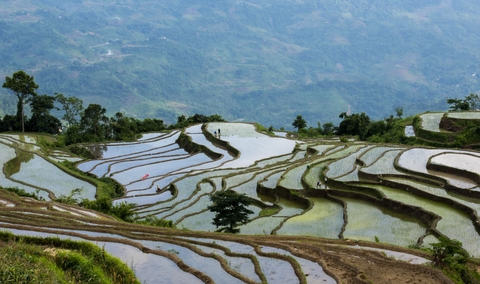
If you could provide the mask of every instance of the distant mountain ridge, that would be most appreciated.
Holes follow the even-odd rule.
[[[112,113],[119,111],[138,117],[157,117],[173,124],[178,114],[217,113],[229,120],[257,121],[262,124],[289,128],[296,114],[302,114],[309,124],[315,126],[317,122],[338,121],[338,114],[350,109],[354,113],[365,112],[375,119],[393,114],[396,107],[404,107],[406,116],[427,110],[446,110],[445,98],[462,97],[480,89],[477,76],[480,72],[478,49],[480,45],[479,19],[480,3],[462,0],[397,1],[393,2],[374,0],[348,1],[284,1],[261,0],[245,2],[239,1],[77,1],[26,0],[21,2],[4,0],[0,8],[0,76],[5,77],[20,69],[32,74],[40,87],[39,93],[62,93],[84,99],[84,104],[99,103]],[[1,112],[13,114],[17,104],[6,90],[0,89]]]

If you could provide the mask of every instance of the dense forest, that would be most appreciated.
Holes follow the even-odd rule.
[[[250,2],[222,1],[204,1],[200,3],[189,1],[70,1],[30,0],[21,2],[4,0],[0,8],[0,76],[5,77],[20,69],[33,75],[40,86],[39,93],[61,93],[79,98],[87,104],[100,104],[115,115],[114,109],[136,118],[158,117],[173,125],[180,114],[188,116],[198,113],[216,113],[231,121],[254,121],[276,127],[291,128],[291,118],[301,113],[309,123],[332,121],[339,124],[339,112],[368,113],[375,119],[384,119],[394,112],[395,108],[403,107],[407,116],[427,110],[447,110],[446,98],[457,98],[480,90],[477,75],[479,71],[478,48],[480,37],[478,30],[480,5],[469,0],[451,1],[432,0],[419,2],[403,0],[390,3],[374,0],[350,1],[281,1],[261,0]],[[0,90],[0,115],[15,113],[16,105],[6,90]]]

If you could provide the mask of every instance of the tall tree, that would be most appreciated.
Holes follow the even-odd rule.
[[[401,118],[403,115],[403,107],[398,107],[394,109],[396,110],[395,111],[398,118]]]
[[[216,214],[212,222],[217,228],[221,226],[228,226],[224,231],[231,233],[237,233],[241,230],[234,228],[240,223],[245,224],[249,219],[248,215],[254,212],[247,208],[247,206],[250,205],[250,201],[245,194],[239,194],[234,191],[228,190],[220,191],[210,196],[210,199],[214,204],[208,207],[208,209]]]
[[[105,126],[109,121],[108,117],[106,115],[105,117],[106,109],[98,104],[90,104],[85,110],[82,114],[81,120],[80,127],[83,133],[87,136],[85,141],[103,141],[107,135],[106,131]]]
[[[38,95],[31,98],[30,104],[32,111],[32,116],[27,125],[29,131],[38,132],[43,132],[53,134],[58,134],[61,128],[61,124],[60,120],[50,114],[50,110],[54,109],[55,97],[46,95]]]
[[[447,99],[447,104],[449,104],[450,105],[449,110],[452,111],[461,111],[476,110],[479,108],[480,104],[480,98],[477,94],[471,93],[469,95],[464,98],[466,99]]]
[[[332,122],[328,122],[323,125],[323,134],[326,135],[331,135],[333,132],[333,128],[334,126]]]
[[[370,124],[370,117],[363,112],[360,114],[355,114],[349,115],[343,112],[338,116],[343,119],[338,128],[337,135],[358,135],[361,140],[365,140],[367,136],[368,128]]]
[[[463,100],[469,104],[469,109],[472,110],[476,110],[479,108],[480,104],[480,99],[478,95],[473,93],[471,93]]]
[[[292,125],[295,129],[296,127],[298,132],[299,131],[307,126],[306,122],[303,118],[302,115],[297,115],[297,116],[293,122]]]
[[[19,70],[10,77],[6,76],[5,81],[2,87],[5,88],[10,89],[18,99],[17,110],[17,116],[21,122],[22,132],[26,131],[25,130],[24,123],[24,104],[29,102],[30,98],[36,95],[35,90],[38,89],[38,85],[34,82],[34,78],[23,71]]]
[[[83,102],[81,99],[74,97],[65,97],[63,94],[59,93],[55,93],[56,97],[56,99],[62,106],[62,108],[65,112],[63,119],[68,122],[68,127],[75,125],[78,123],[77,117],[80,117],[81,114],[83,109]]]

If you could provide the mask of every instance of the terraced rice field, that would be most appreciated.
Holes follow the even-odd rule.
[[[467,111],[463,112],[449,112],[445,115],[450,118],[461,119],[465,119],[476,120],[480,119],[480,112],[476,111]]]
[[[232,123],[212,123],[186,128],[183,133],[191,138],[191,142],[211,151],[190,153],[175,142],[181,132],[147,134],[136,142],[85,146],[100,156],[97,160],[79,162],[76,168],[100,177],[109,176],[124,186],[126,194],[113,202],[134,202],[138,220],[153,216],[173,221],[179,230],[161,229],[117,222],[106,216],[75,207],[15,198],[10,195],[0,196],[1,227],[20,233],[38,235],[57,235],[62,238],[77,238],[97,242],[125,261],[132,261],[144,275],[142,281],[153,283],[166,269],[179,276],[173,283],[280,283],[348,283],[349,276],[339,266],[332,267],[324,265],[345,249],[345,255],[359,253],[366,254],[365,250],[342,248],[330,253],[328,246],[335,240],[345,245],[380,246],[390,244],[405,248],[410,245],[429,245],[442,235],[460,240],[471,255],[480,256],[480,228],[479,223],[480,201],[475,180],[429,169],[429,163],[463,169],[469,172],[478,172],[476,161],[480,156],[477,152],[381,145],[318,139],[299,142],[294,140],[257,132],[252,124]],[[16,186],[30,192],[37,191],[47,200],[69,193],[72,189],[83,188],[81,198],[94,199],[96,187],[58,169],[56,159],[73,160],[80,159],[64,152],[44,153],[35,144],[35,138],[0,135],[0,161],[8,170],[0,178],[1,186]],[[213,232],[220,229],[211,224],[214,214],[208,211],[211,193],[231,189],[252,199],[250,222],[239,227],[241,235],[233,236]],[[54,177],[41,174],[40,169],[47,169]],[[164,283],[172,283],[172,275],[167,275]],[[322,180],[322,187],[317,189],[316,182]],[[170,189],[157,192],[157,187]],[[276,211],[263,210],[275,206]]]
[[[428,131],[437,132],[441,132],[439,127],[440,121],[443,116],[446,113],[440,112],[442,113],[425,113],[421,115],[420,114],[421,122],[421,127],[426,130]]]
[[[257,191],[262,188],[274,190],[278,187],[304,192],[301,196],[306,200],[315,200],[316,181],[323,180],[323,175],[329,179],[329,189],[334,195],[336,181],[343,188],[351,184],[359,185],[365,178],[365,174],[376,183],[388,176],[408,177],[410,173],[401,169],[429,175],[426,165],[429,158],[446,150],[438,149],[408,148],[359,144],[335,144],[330,140],[323,144],[313,144],[312,147],[317,153],[307,155],[301,152],[288,158],[286,154],[294,149],[295,141],[277,137],[271,138],[255,131],[253,125],[236,123],[232,124],[212,123],[204,129],[212,134],[221,128],[221,136],[217,138],[227,142],[234,148],[239,145],[239,158],[233,159],[216,168],[209,169],[208,173],[217,172],[215,184],[223,186],[215,190],[231,189],[248,196],[267,206],[271,204],[262,200]],[[334,214],[337,223],[329,225],[333,230],[313,230],[308,234],[320,237],[338,238],[342,233],[344,237],[374,241],[375,237],[381,241],[403,246],[414,244],[425,232],[428,225],[418,220],[412,220],[407,213],[392,212],[369,203],[360,203],[353,197],[349,198],[346,216],[351,216],[346,224],[342,218],[338,219],[338,213]],[[141,203],[139,212],[140,216],[154,215],[166,219],[170,217],[184,228],[201,231],[214,229],[211,225],[198,216],[213,216],[206,211],[209,204],[208,195],[213,189],[202,191],[195,188],[202,179],[212,179],[184,171],[185,178],[180,178],[182,171],[165,172],[161,175],[177,174],[178,182],[172,182],[178,190],[176,197],[169,200],[155,200],[155,203]],[[252,222],[239,228],[243,234],[298,234],[299,227],[307,225],[296,225],[295,221],[303,224],[302,218],[310,219],[308,212],[312,211],[321,216],[318,205],[307,211],[296,212],[294,208],[287,207],[272,216],[258,217],[259,209],[252,207],[256,213],[251,216]],[[192,136],[192,141],[228,156],[225,150],[212,145],[212,141],[203,138],[201,126],[187,128],[185,133]],[[280,145],[276,151],[265,151],[265,143],[252,142],[252,140],[267,139],[276,145]],[[368,226],[362,227],[362,219],[374,220],[372,216],[385,216],[377,222],[370,222]],[[125,174],[142,166],[136,165],[125,171],[116,173],[113,177]],[[426,114],[425,121],[439,118],[441,114]],[[158,161],[158,167],[168,168],[170,161]],[[328,201],[332,208],[339,208],[339,203]],[[455,187],[454,176],[445,180]],[[117,179],[126,185],[134,180]],[[162,147],[160,142],[162,137],[157,137],[156,146]],[[228,172],[217,171],[217,168],[230,168]],[[137,180],[142,171],[136,169]],[[310,145],[304,143],[302,147],[306,150]],[[435,193],[439,196],[446,198],[445,194]],[[475,207],[471,201],[466,206]],[[196,168],[192,164],[185,168]],[[408,236],[402,232],[412,232]],[[236,162],[243,159],[248,162]],[[449,194],[451,200],[456,199]],[[142,202],[142,198],[135,201]],[[474,230],[473,224],[469,226]]]

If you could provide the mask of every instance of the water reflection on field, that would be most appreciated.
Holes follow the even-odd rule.
[[[426,233],[426,226],[413,219],[408,219],[404,216],[383,208],[376,207],[370,203],[364,201],[348,198],[340,198],[347,203],[348,222],[344,234],[345,238],[361,240],[374,241],[378,238],[381,242],[385,242],[402,246],[407,246],[416,244],[419,238]]]
[[[138,142],[124,142],[105,144],[95,144],[84,146],[94,154],[105,159],[110,158],[116,157],[129,154],[141,152],[164,146],[170,144],[175,143],[175,139],[176,141],[181,133],[179,131],[175,131],[171,133],[171,134],[159,137],[160,139],[154,141],[148,140],[141,140]]]
[[[209,157],[202,153],[194,155],[185,158],[176,160],[167,160],[163,162],[146,165],[139,166],[114,174],[112,177],[122,184],[128,184],[136,181],[141,180],[144,175],[149,174],[149,176],[159,176],[164,175],[186,168],[190,167],[193,165],[199,164],[211,161]]]
[[[36,187],[47,189],[54,193],[57,197],[70,194],[73,189],[81,189],[79,196],[80,198],[93,199],[95,198],[96,191],[96,187],[91,184],[76,178],[64,172],[43,158],[33,153],[33,158],[25,162],[21,161],[19,172],[12,175],[11,178],[16,181],[20,181],[29,184],[33,185]]]
[[[308,198],[313,204],[312,209],[301,215],[293,217],[285,222],[277,234],[282,235],[298,235],[315,236],[334,239],[338,238],[344,222],[343,217],[343,208],[339,203],[321,198]]]

